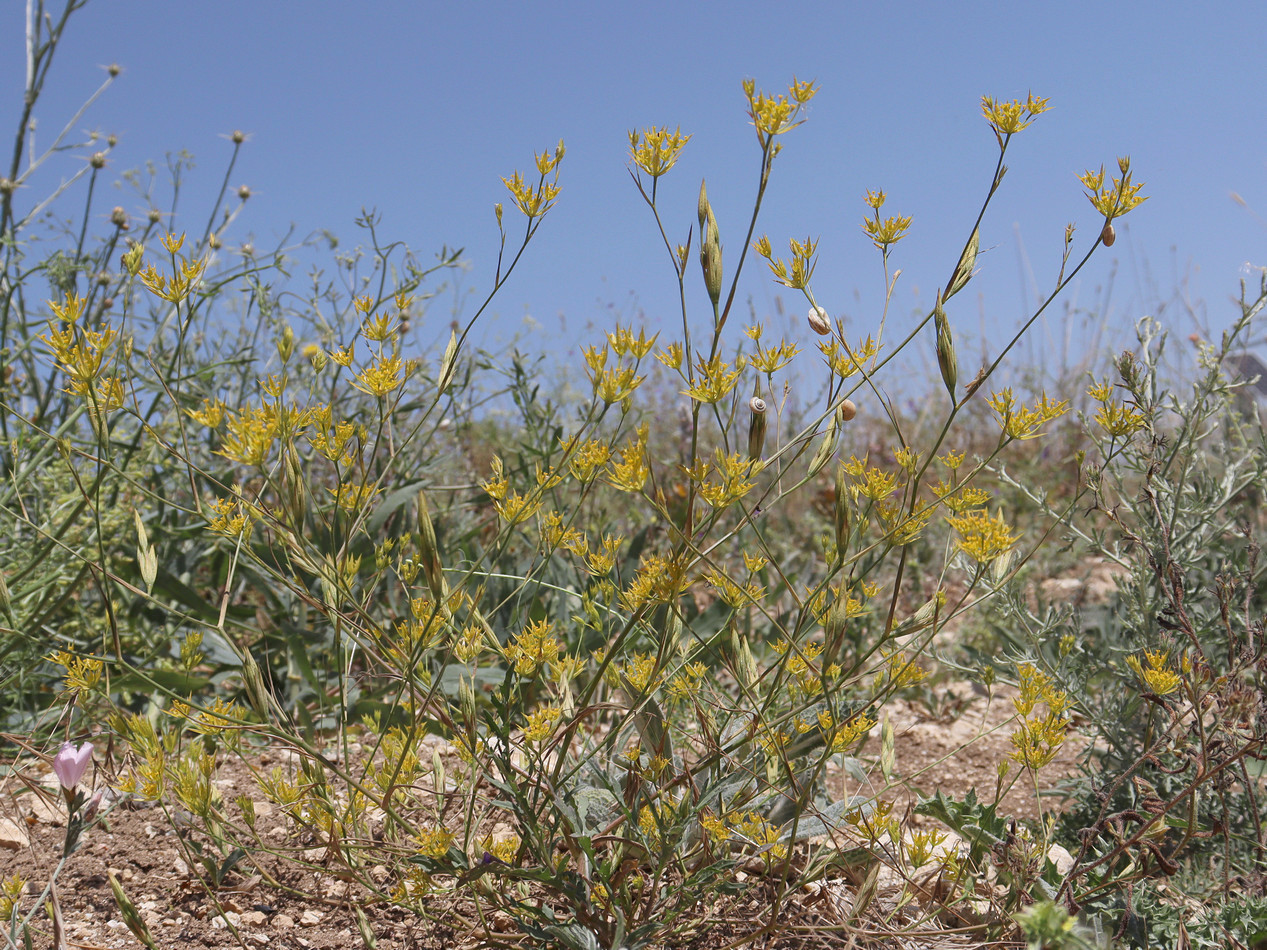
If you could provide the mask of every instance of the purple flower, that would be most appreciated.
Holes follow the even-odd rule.
[[[74,789],[80,781],[92,757],[93,747],[90,742],[84,742],[77,750],[72,742],[64,742],[60,750],[54,758],[53,763],[53,769],[64,788],[69,791]]]

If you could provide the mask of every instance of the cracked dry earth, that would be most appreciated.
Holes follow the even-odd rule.
[[[119,805],[84,833],[83,843],[62,872],[57,887],[66,946],[88,950],[141,946],[125,925],[106,876],[113,872],[160,947],[272,947],[281,950],[327,950],[371,946],[383,950],[427,950],[480,945],[478,940],[392,905],[372,902],[365,891],[326,872],[324,850],[292,837],[277,809],[264,800],[242,761],[227,759],[216,780],[225,802],[246,794],[256,799],[257,829],[264,840],[303,859],[308,866],[266,855],[261,859],[261,870],[284,886],[280,890],[243,862],[242,873],[231,873],[214,899],[185,862],[177,828],[162,809]],[[972,787],[992,798],[998,764],[1010,754],[1011,693],[1002,688],[985,698],[965,683],[949,685],[969,700],[960,717],[948,722],[931,721],[915,704],[901,700],[885,707],[895,726],[897,768],[908,798],[886,792],[903,809],[916,792],[927,795],[938,789],[959,797]],[[0,875],[19,873],[30,881],[19,905],[23,913],[30,910],[60,855],[65,832],[65,806],[52,771],[39,764],[27,770],[28,788],[11,774],[0,788]],[[751,944],[764,947],[824,947],[851,944],[840,907],[854,884],[843,880],[809,888],[786,906],[787,926]],[[753,875],[748,892],[704,912],[709,924],[682,945],[703,948],[731,945],[756,929],[758,919],[770,906],[764,883]],[[1036,818],[1040,811],[1032,789],[1019,783],[1004,797],[1001,812],[1019,817]],[[929,935],[926,940],[886,942],[889,946],[932,947],[975,946],[963,934]],[[1072,741],[1042,777],[1049,786],[1074,770],[1077,752]],[[53,946],[52,927],[41,911],[35,915],[36,945]],[[858,794],[837,771],[827,777],[834,794]],[[860,752],[864,761],[875,760],[880,746],[878,727]],[[287,752],[257,752],[263,770],[286,761]],[[386,866],[370,870],[380,883],[391,884]],[[360,907],[372,944],[364,938],[355,908]],[[513,943],[513,922],[506,922],[506,942]],[[99,773],[92,778],[98,788],[108,777]]]

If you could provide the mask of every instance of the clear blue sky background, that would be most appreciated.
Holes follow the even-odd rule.
[[[815,295],[862,334],[875,327],[883,295],[879,255],[859,230],[865,189],[885,188],[889,212],[913,215],[913,227],[892,258],[902,270],[890,326],[902,330],[951,272],[989,181],[997,146],[979,111],[979,97],[1050,96],[1052,109],[1012,142],[1010,173],[983,224],[979,276],[950,311],[957,330],[996,349],[1039,292],[1053,286],[1067,221],[1081,226],[1076,247],[1084,249],[1100,227],[1075,175],[1129,153],[1150,200],[1127,219],[1115,247],[1094,260],[1066,300],[1075,313],[1056,311],[1018,358],[1060,362],[1066,338],[1076,347],[1098,339],[1086,323],[1107,319],[1113,340],[1125,342],[1134,319],[1170,299],[1166,319],[1183,337],[1199,328],[1172,298],[1178,288],[1215,333],[1228,324],[1244,263],[1267,265],[1267,67],[1262,51],[1267,11],[1265,3],[730,3],[477,3],[94,0],[73,21],[39,112],[41,136],[50,136],[115,61],[125,72],[81,124],[121,135],[110,167],[119,172],[183,147],[198,157],[177,227],[200,230],[231,147],[221,136],[237,128],[252,134],[232,181],[255,192],[231,239],[270,244],[293,224],[300,234],[326,227],[355,243],[353,220],[363,206],[380,210],[384,236],[405,240],[427,257],[442,244],[465,247],[472,290],[488,287],[497,248],[492,205],[507,200],[507,221],[518,226],[499,177],[531,168],[532,152],[567,141],[560,200],[497,304],[485,340],[521,332],[530,313],[543,347],[588,343],[619,314],[673,334],[679,325],[675,284],[651,217],[629,179],[627,129],[654,124],[678,126],[693,136],[678,167],[661,181],[662,210],[675,242],[694,224],[698,182],[705,175],[721,229],[727,270],[736,262],[755,188],[758,153],[739,83],[748,76],[768,91],[782,91],[794,75],[821,83],[805,125],[785,137],[758,229],[782,249],[791,236],[821,238]],[[15,122],[21,89],[23,3],[9,2],[0,18],[0,72],[6,110]],[[771,282],[761,261],[751,258],[741,293],[776,328],[775,297],[782,292],[793,320],[788,332],[808,342],[803,303]],[[708,302],[695,267],[690,285],[693,312],[702,317]],[[106,194],[100,212],[118,202],[143,212],[126,194]],[[432,312],[437,338],[449,316]]]

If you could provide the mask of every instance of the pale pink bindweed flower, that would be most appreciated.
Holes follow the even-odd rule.
[[[78,749],[69,741],[63,744],[53,761],[53,769],[64,789],[73,791],[82,778],[92,757],[93,747],[90,742],[84,742]]]

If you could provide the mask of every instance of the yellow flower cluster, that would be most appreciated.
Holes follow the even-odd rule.
[[[791,289],[803,290],[809,286],[816,264],[813,259],[816,252],[817,243],[808,237],[803,243],[795,239],[790,239],[789,244],[792,255],[790,261],[786,262],[774,255],[769,238],[764,236],[753,244],[753,250],[766,260],[776,282]]]
[[[640,131],[632,130],[628,132],[631,158],[636,166],[652,178],[657,178],[665,174],[676,164],[683,148],[692,135],[681,135],[680,127],[671,132],[666,128],[653,126]]]
[[[817,87],[813,81],[798,81],[794,77],[786,95],[780,94],[772,96],[757,90],[753,80],[745,80],[743,84],[744,93],[748,101],[748,113],[762,148],[767,148],[774,137],[786,133],[804,121],[800,116],[802,109],[816,95]]]
[[[528,627],[503,649],[503,654],[508,662],[512,663],[519,675],[527,677],[534,676],[540,669],[558,661],[562,647],[560,641],[553,636],[553,624],[544,620],[531,622]]]
[[[964,513],[951,516],[947,520],[960,536],[956,543],[957,547],[979,564],[987,564],[1009,551],[1020,537],[1011,533],[1011,527],[999,512],[992,518],[983,510],[975,509]]]
[[[879,348],[870,335],[866,339],[853,348],[835,338],[817,344],[833,374],[842,379],[847,379],[866,368],[879,352]]]
[[[1087,197],[1094,207],[1109,221],[1126,214],[1148,199],[1139,193],[1144,183],[1133,183],[1129,156],[1118,158],[1118,166],[1122,177],[1109,177],[1107,186],[1103,165],[1098,172],[1086,171],[1079,179],[1088,191]]]
[[[993,394],[989,401],[990,406],[996,414],[1002,431],[1007,438],[1023,440],[1035,438],[1042,434],[1038,430],[1048,422],[1060,417],[1068,411],[1068,401],[1051,402],[1045,393],[1041,394],[1037,402],[1031,408],[1022,404],[1018,406],[1010,387]]]
[[[1031,93],[1023,103],[1020,99],[1004,101],[988,96],[982,96],[981,105],[983,114],[997,135],[1003,137],[1012,135],[1028,127],[1037,116],[1049,110],[1047,97],[1035,97]]]
[[[1169,653],[1165,651],[1145,650],[1143,663],[1136,655],[1127,656],[1126,662],[1147,690],[1158,696],[1165,696],[1177,691],[1184,681],[1181,675],[1169,668]],[[1182,662],[1185,673],[1191,668],[1189,662],[1185,656]]]
[[[1011,739],[1014,748],[1012,758],[1034,772],[1052,762],[1065,740],[1070,722],[1067,714],[1070,704],[1067,692],[1057,688],[1049,676],[1029,662],[1019,667],[1019,695],[1012,701],[1021,722]],[[1040,714],[1037,709],[1039,702],[1045,706],[1045,711]]]

